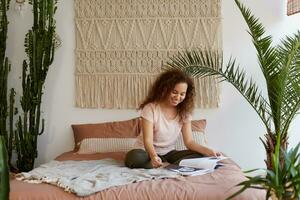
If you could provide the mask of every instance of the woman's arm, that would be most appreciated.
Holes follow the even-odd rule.
[[[142,122],[143,138],[144,146],[151,159],[151,163],[154,168],[158,167],[162,165],[162,161],[161,160],[158,156],[154,148],[153,143],[153,123],[143,118],[142,117]]]
[[[208,156],[219,156],[222,154],[219,152],[217,152],[207,147],[201,145],[195,142],[192,136],[191,122],[186,122],[188,123],[184,123],[182,128],[183,140],[186,147],[191,150],[205,155]]]

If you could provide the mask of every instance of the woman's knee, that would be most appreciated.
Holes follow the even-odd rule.
[[[150,160],[150,159],[146,151],[142,149],[134,149],[130,151],[126,154],[125,161],[125,166],[131,168],[145,168],[149,162]]]

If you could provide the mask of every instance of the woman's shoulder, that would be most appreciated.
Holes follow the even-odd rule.
[[[156,102],[151,102],[147,104],[146,104],[143,109],[149,109],[156,110],[158,108],[159,104]]]
[[[155,116],[157,116],[157,114],[161,112],[159,106],[159,104],[155,102],[152,102],[147,104],[142,108],[141,112],[142,116],[143,114],[145,115],[149,115],[147,114],[151,113]]]
[[[153,123],[155,121],[156,121],[158,114],[159,116],[158,112],[159,112],[158,104],[154,103],[151,103],[153,102],[147,104],[142,108],[141,113],[141,117],[148,120],[149,121]]]

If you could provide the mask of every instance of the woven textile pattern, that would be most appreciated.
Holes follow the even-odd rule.
[[[288,0],[287,7],[287,15],[292,15],[297,13],[300,12],[300,0]]]
[[[80,142],[80,147],[77,153],[82,154],[100,153],[107,152],[125,152],[130,151],[130,150],[135,148],[134,143],[135,145],[136,139],[137,138],[86,138]],[[202,132],[193,131],[192,134],[193,137],[195,142],[204,146],[207,146],[206,138],[204,133]],[[175,149],[178,150],[185,150],[187,149],[184,143],[183,138],[181,133],[175,144]]]
[[[161,70],[162,65],[173,55],[182,50],[195,48],[210,49],[222,52],[221,28],[221,0],[104,0],[75,0],[75,18],[76,40],[75,60],[76,66],[75,72],[76,92],[76,106],[84,108],[136,108],[146,96],[149,87]],[[219,96],[219,90],[213,78],[195,79],[197,94],[196,106],[205,108],[218,106]]]

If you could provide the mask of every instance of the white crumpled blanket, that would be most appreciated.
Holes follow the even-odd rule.
[[[32,183],[43,183],[41,182],[52,184],[64,188],[65,191],[72,192],[80,196],[86,196],[113,186],[118,186],[141,181],[148,180],[166,178],[174,178],[180,176],[176,173],[163,168],[151,169],[130,169],[124,166],[123,162],[118,161],[111,159],[104,159],[102,160],[80,161],[56,161],[54,160],[39,167],[27,173],[24,172],[16,175],[16,179]]]

